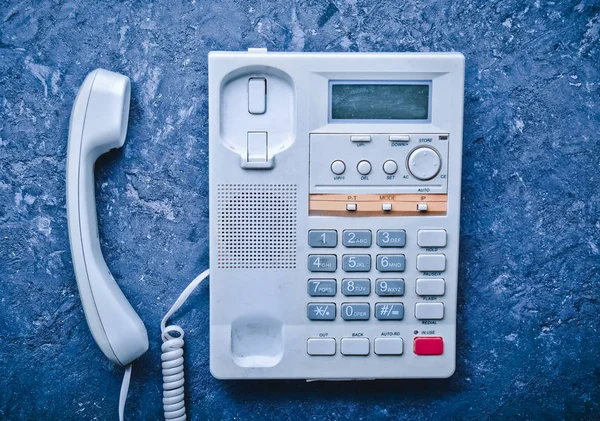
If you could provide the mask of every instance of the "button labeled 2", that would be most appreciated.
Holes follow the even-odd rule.
[[[370,247],[372,241],[371,237],[372,237],[370,230],[343,230],[343,245],[346,247]]]

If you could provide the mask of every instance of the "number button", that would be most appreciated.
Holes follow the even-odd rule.
[[[376,294],[380,296],[403,296],[404,294],[405,284],[403,279],[377,279],[376,284]]]
[[[343,303],[341,307],[342,317],[343,319],[348,321],[363,320],[369,320],[370,316],[370,307],[369,303]]]
[[[372,242],[372,236],[370,230],[343,230],[343,245],[346,247],[370,247]]]
[[[370,290],[371,288],[369,279],[344,279],[342,282],[342,293],[347,296],[366,296],[370,295]]]
[[[370,271],[371,267],[371,260],[370,255],[344,255],[342,263],[343,270],[347,272],[366,272]]]
[[[376,265],[378,271],[383,272],[401,272],[405,270],[405,255],[378,255]]]
[[[337,260],[336,255],[308,255],[308,270],[312,272],[334,272],[337,268]]]
[[[337,289],[337,284],[335,279],[310,279],[308,282],[308,294],[313,297],[328,296],[335,296]]]
[[[336,316],[336,307],[335,303],[309,303],[307,306],[307,315],[308,319],[313,320],[334,320]]]
[[[404,247],[406,242],[406,234],[405,230],[377,230],[377,245],[380,247]]]
[[[375,317],[379,320],[402,320],[404,315],[404,308],[403,303],[393,302],[395,303],[376,303],[375,308]]]
[[[315,248],[332,248],[337,246],[337,231],[333,230],[310,230],[309,233],[309,239],[308,237],[309,246]]]

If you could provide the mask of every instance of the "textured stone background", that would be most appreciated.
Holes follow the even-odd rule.
[[[597,419],[600,408],[600,141],[600,5],[599,1],[552,2],[541,0],[404,2],[324,1],[131,2],[110,1],[84,2],[40,1],[3,1],[0,6],[0,419],[14,420],[65,419],[115,419],[122,369],[109,363],[91,339],[78,298],[69,250],[65,206],[65,168],[68,119],[76,92],[88,71],[100,66],[131,76],[133,88],[128,138],[124,148],[100,159],[96,166],[98,209],[103,250],[110,269],[150,330],[151,350],[136,363],[127,419],[158,419],[161,414],[159,320],[180,292],[208,264],[207,105],[207,53],[211,50],[238,50],[264,46],[277,51],[462,51],[466,57],[465,128],[457,373],[449,380],[306,384],[302,382],[223,382],[212,379],[208,367],[208,285],[203,285],[176,319],[187,329],[187,378],[189,415],[194,419],[451,419],[458,418]]]

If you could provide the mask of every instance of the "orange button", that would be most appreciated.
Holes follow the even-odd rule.
[[[439,355],[443,354],[444,345],[442,337],[415,337],[414,340],[414,353],[417,355]]]

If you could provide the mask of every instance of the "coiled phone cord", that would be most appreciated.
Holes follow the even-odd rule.
[[[162,372],[163,376],[163,405],[165,421],[186,421],[186,416],[184,394],[184,360],[183,356],[184,332],[180,325],[166,325],[169,318],[182,306],[192,293],[209,275],[209,270],[207,269],[194,279],[184,290],[162,320],[161,325],[161,336],[163,343],[161,347]],[[123,415],[131,373],[131,363],[126,369],[122,384],[119,405],[119,420],[123,421]]]

